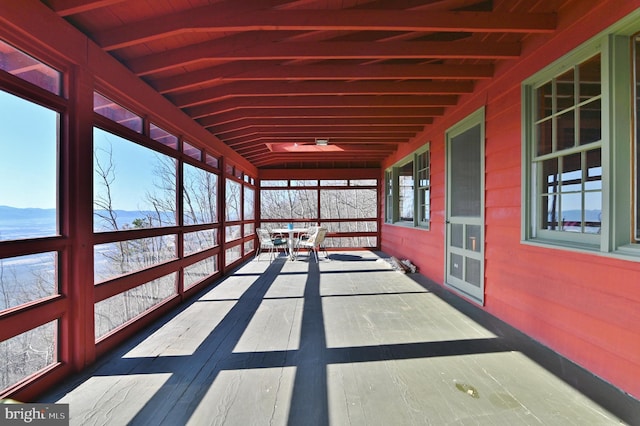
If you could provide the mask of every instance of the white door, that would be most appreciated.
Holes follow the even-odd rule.
[[[483,108],[447,132],[447,201],[446,224],[446,284],[481,304],[484,299],[484,128],[484,111]]]

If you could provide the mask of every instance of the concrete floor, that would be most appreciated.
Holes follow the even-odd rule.
[[[640,424],[639,403],[499,321],[416,274],[405,275],[395,271],[376,252],[360,251],[330,254],[331,260],[310,261],[304,256],[293,262],[281,257],[270,263],[268,256],[249,262],[179,311],[154,325],[152,329],[110,356],[99,361],[92,370],[63,385],[39,402],[70,403],[71,425],[209,425],[599,425]]]

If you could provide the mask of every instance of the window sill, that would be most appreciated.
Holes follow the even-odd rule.
[[[595,255],[616,259],[638,262],[640,262],[640,244],[631,244],[620,246],[616,249],[610,252],[605,252],[601,251],[599,246],[588,244],[581,244],[573,242],[567,242],[542,239],[533,239],[529,240],[521,240],[521,244],[550,249],[557,249],[575,253],[579,253]]]
[[[428,231],[430,228],[428,226],[420,225],[416,225],[405,222],[385,222],[385,225],[396,226],[404,228],[415,229],[423,230]]]
[[[614,255],[621,258],[636,261],[640,261],[640,244],[627,244],[629,245],[620,246],[614,251]]]

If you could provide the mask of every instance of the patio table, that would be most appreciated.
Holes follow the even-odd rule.
[[[308,228],[275,228],[270,230],[271,234],[288,234],[289,259],[294,260],[295,257],[294,252],[294,246],[295,236],[308,232]]]

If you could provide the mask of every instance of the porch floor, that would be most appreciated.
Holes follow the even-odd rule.
[[[303,256],[292,262],[281,256],[271,263],[267,254],[245,264],[228,277],[114,353],[100,360],[93,368],[57,388],[39,402],[69,403],[72,425],[180,424],[261,425],[585,425],[632,424],[639,413],[638,401],[627,396],[501,322],[417,274],[405,275],[392,270],[379,252],[360,251],[335,253],[317,263]]]

